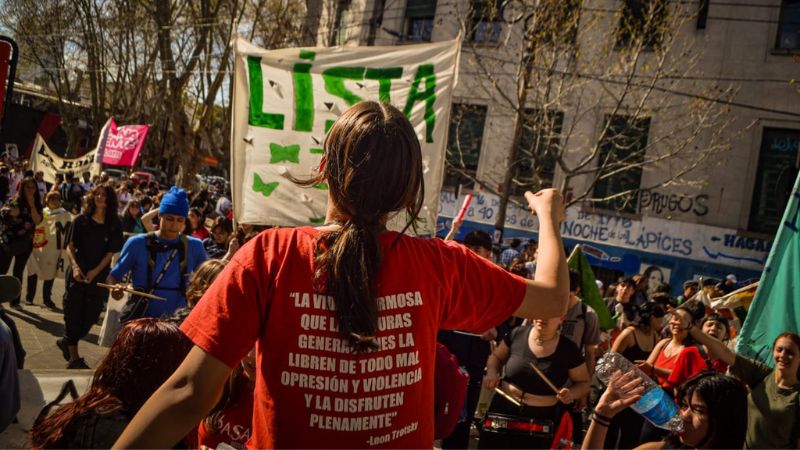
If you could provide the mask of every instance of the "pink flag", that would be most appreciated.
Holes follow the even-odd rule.
[[[118,127],[112,117],[106,127],[105,135],[101,134],[101,141],[98,147],[98,154],[102,154],[102,162],[109,165],[131,167],[135,166],[137,160],[140,152],[145,142],[149,129],[149,125],[131,125]]]

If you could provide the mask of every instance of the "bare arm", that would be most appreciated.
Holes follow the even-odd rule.
[[[639,364],[639,368],[649,375],[652,376],[656,376],[667,379],[672,371],[667,369],[662,368],[655,365],[655,361],[657,360],[658,356],[665,346],[670,342],[671,338],[666,338],[658,342],[649,356],[646,362]]]
[[[584,365],[580,365],[568,371],[569,378],[572,382],[572,387],[561,389],[562,393],[565,390],[569,392],[569,396],[566,398],[573,400],[579,399],[585,396],[589,393],[590,383],[590,376],[586,366]],[[559,394],[559,398],[563,397]]]
[[[640,399],[643,391],[640,379],[635,376],[635,370],[622,375],[619,371],[614,373],[609,381],[607,389],[598,401],[594,411],[598,419],[592,419],[586,435],[583,441],[582,449],[605,449],[605,440],[608,429],[608,424],[603,424],[596,420],[610,421],[615,415]]]
[[[623,330],[614,342],[610,350],[617,353],[621,353],[629,348],[634,344],[632,334],[635,331],[629,327]]]
[[[83,274],[76,260],[74,246],[72,242],[69,242],[66,249],[67,251],[66,253],[72,269],[72,277],[76,280],[82,282],[84,278]]]
[[[508,346],[505,342],[501,342],[489,356],[487,362],[487,370],[483,380],[484,386],[488,389],[494,389],[499,384],[501,371],[510,356],[510,350]]]
[[[142,216],[141,219],[143,226],[147,232],[151,232],[155,230],[153,224],[153,220],[158,214],[158,209],[153,208]]]
[[[689,334],[698,342],[705,346],[711,358],[720,360],[730,366],[734,365],[736,357],[736,353],[725,345],[723,342],[719,341],[704,333],[697,327],[694,326],[689,329]]]
[[[588,371],[589,378],[593,375],[596,363],[596,355],[597,345],[585,345],[585,365]]]
[[[454,221],[452,225],[450,230],[444,239],[446,241],[450,241],[454,239],[461,225],[461,222],[456,222]]]
[[[531,208],[539,219],[539,255],[537,261],[535,280],[527,280],[527,288],[523,302],[514,314],[519,317],[544,319],[562,316],[566,311],[569,299],[568,272],[563,244],[560,236],[559,225],[564,216],[564,207],[559,193],[552,189],[545,189],[534,195],[529,192],[525,194]]]
[[[116,442],[112,448],[171,448],[184,437],[206,416],[218,399],[222,388],[232,369],[195,345],[178,369],[153,395],[139,411]]]

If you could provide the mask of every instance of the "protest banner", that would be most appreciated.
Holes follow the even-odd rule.
[[[33,242],[33,250],[27,266],[28,274],[36,274],[40,280],[51,280],[55,278],[64,279],[66,268],[69,264],[65,251],[67,244],[67,239],[73,218],[71,214],[62,208],[52,211],[48,209],[44,210],[42,222],[35,227]]]
[[[800,329],[800,279],[798,275],[800,271],[800,174],[795,181],[793,190],[765,265],[758,287],[739,336],[736,349],[737,353],[749,358],[754,358],[772,366],[774,362],[772,356],[772,345],[777,336],[786,331],[797,333]]]
[[[103,128],[98,139],[97,152],[95,156],[95,162],[116,166],[131,167],[135,166],[142,148],[146,140],[149,129],[149,125],[130,125],[118,127],[112,116],[107,122]]]
[[[34,144],[30,160],[30,169],[34,171],[42,171],[44,174],[44,181],[54,183],[56,173],[63,173],[71,172],[78,174],[84,171],[94,171],[96,166],[94,162],[95,154],[95,150],[90,151],[78,158],[67,159],[59,156],[50,149],[43,138],[37,134]]]
[[[394,104],[409,118],[420,140],[424,164],[425,200],[421,216],[420,233],[433,234],[436,223],[452,94],[456,79],[460,41],[456,40],[420,45],[389,47],[349,47],[264,50],[240,38],[236,38],[232,136],[232,189],[235,219],[241,223],[295,226],[324,223],[327,202],[327,186],[323,183],[307,189],[296,187],[286,176],[310,178],[320,166],[325,135],[339,115],[351,105],[363,100],[377,100]]]
[[[597,312],[599,327],[605,330],[614,328],[616,325],[607,308],[596,283],[596,279],[592,269],[584,253],[581,245],[577,245],[570,255],[567,262],[570,269],[575,270],[580,276],[580,296],[583,303],[592,307]]]

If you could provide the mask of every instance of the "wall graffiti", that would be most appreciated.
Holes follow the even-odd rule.
[[[562,237],[567,238],[641,251],[660,256],[668,256],[721,264],[733,264],[744,269],[761,270],[771,247],[771,241],[740,236],[736,230],[649,216],[645,216],[638,220],[583,211],[578,207],[572,207],[567,210],[567,216],[561,227]],[[464,220],[493,226],[499,204],[499,197],[489,194],[477,193],[465,216]],[[534,232],[538,231],[538,221],[529,211],[511,203],[507,212],[506,228]],[[464,200],[449,192],[441,192],[439,217],[452,218]]]
[[[649,211],[656,214],[669,213],[692,213],[697,216],[705,216],[709,211],[707,204],[709,197],[707,194],[689,195],[670,193],[662,193],[655,191],[644,191],[639,194],[639,205],[640,211]]]

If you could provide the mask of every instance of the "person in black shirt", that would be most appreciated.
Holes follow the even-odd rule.
[[[78,179],[71,171],[66,176],[65,182],[59,187],[63,202],[62,205],[65,209],[75,214],[80,211],[81,205],[81,199],[85,193],[85,192]]]
[[[212,227],[210,236],[203,240],[203,246],[209,259],[224,259],[229,249],[230,242],[233,235],[233,227],[231,221],[225,218],[218,218]]]
[[[89,368],[78,352],[78,341],[86,336],[94,323],[96,323],[109,294],[107,290],[98,286],[96,282],[105,280],[110,270],[109,266],[113,254],[120,251],[123,243],[122,228],[117,215],[117,198],[113,187],[107,184],[102,184],[95,187],[89,195],[87,211],[76,218],[72,225],[72,234],[67,247],[67,254],[71,264],[66,273],[66,291],[64,297],[65,336],[57,340],[57,344],[68,363],[67,369]]]
[[[558,427],[562,416],[566,410],[565,406],[586,395],[589,389],[589,376],[587,367],[577,345],[567,338],[560,336],[559,328],[563,320],[559,318],[534,320],[532,325],[524,325],[516,328],[509,333],[488,359],[484,386],[488,389],[498,388],[503,394],[495,395],[489,407],[485,421],[491,423],[484,426],[479,439],[479,448],[551,448],[555,431]],[[500,372],[505,366],[505,375],[501,381]],[[547,377],[546,381],[532,366]],[[571,386],[564,387],[569,379]]]

